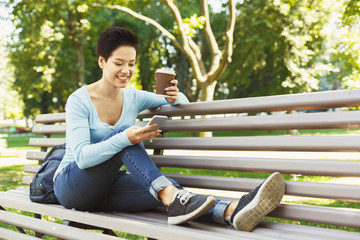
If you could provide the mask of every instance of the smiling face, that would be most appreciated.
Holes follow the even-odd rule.
[[[100,55],[98,61],[100,67],[103,71],[103,80],[107,83],[115,87],[120,88],[125,88],[127,84],[130,80],[133,75],[135,70],[136,54],[136,49],[131,46],[120,46],[112,52],[111,56],[106,60]]]

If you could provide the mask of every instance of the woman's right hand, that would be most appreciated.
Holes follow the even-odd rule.
[[[161,134],[161,130],[151,130],[158,124],[151,124],[149,125],[144,127],[134,126],[131,127],[126,130],[126,133],[129,140],[134,145],[158,136]]]

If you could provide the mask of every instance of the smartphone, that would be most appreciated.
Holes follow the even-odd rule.
[[[148,125],[156,123],[157,124],[153,129],[152,127],[151,131],[161,129],[164,124],[165,120],[169,119],[168,118],[167,116],[159,115],[154,115],[147,124],[146,126],[148,126]]]

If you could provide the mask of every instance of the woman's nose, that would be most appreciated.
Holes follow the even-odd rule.
[[[123,73],[128,73],[129,72],[129,68],[125,66],[124,66],[119,70]]]

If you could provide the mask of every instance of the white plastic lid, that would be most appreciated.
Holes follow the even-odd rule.
[[[160,68],[162,69],[158,69],[157,68],[156,73],[163,73],[167,74],[176,75],[175,71],[173,69],[167,68]]]

